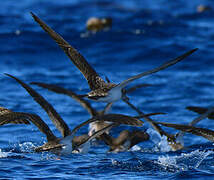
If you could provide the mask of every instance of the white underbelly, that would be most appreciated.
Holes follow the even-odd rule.
[[[102,102],[106,102],[108,103],[117,101],[121,99],[122,95],[121,88],[115,87],[113,88],[109,91],[107,96],[105,97],[100,98],[96,101]]]

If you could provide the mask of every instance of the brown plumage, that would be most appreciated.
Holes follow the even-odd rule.
[[[169,127],[189,133],[199,136],[201,136],[213,142],[214,142],[214,131],[204,128],[200,128],[192,126],[186,125],[177,124],[169,123],[159,122],[155,122],[158,124],[160,124],[164,126]]]
[[[63,146],[69,145],[61,143],[62,141],[65,142],[67,138],[67,140],[69,144],[72,144],[72,142],[73,136],[70,136],[71,132],[68,126],[52,106],[52,105],[47,102],[42,96],[29,86],[17,78],[11,75],[7,74],[6,75],[16,80],[33,98],[46,112],[56,127],[61,133],[63,137],[64,138],[57,138],[52,132],[46,123],[37,115],[26,113],[17,114],[23,116],[18,116],[19,118],[22,117],[21,118],[25,117],[27,120],[23,121],[23,123],[28,123],[28,125],[30,120],[34,125],[36,125],[41,132],[45,134],[48,142],[41,146],[36,148],[35,151],[47,151],[52,150],[56,151],[61,150]],[[13,116],[9,116],[13,118],[4,120],[3,124],[5,124],[13,122],[14,120]],[[102,130],[98,132],[93,134],[93,137],[95,137],[101,133],[105,132],[106,129]],[[89,136],[87,140],[84,142],[86,142],[92,138],[92,137]],[[7,115],[10,113],[5,113],[3,114]],[[18,123],[22,123],[21,121]]]
[[[131,148],[135,145],[139,143],[144,141],[149,140],[149,136],[146,132],[142,131],[132,131],[132,132],[127,130],[123,130],[119,135],[117,138],[115,138],[105,133],[104,133],[99,137],[110,147],[109,151],[112,152],[116,152],[129,150]]]
[[[122,89],[126,86],[131,82],[144,76],[157,72],[166,68],[182,60],[197,50],[197,48],[193,49],[178,57],[172,60],[167,62],[160,66],[151,70],[147,71],[131,77],[129,79],[125,80],[118,84],[111,83],[107,82],[104,81],[93,68],[79,52],[74,48],[58,34],[52,29],[44,22],[34,14],[32,12],[31,14],[32,16],[37,23],[49,34],[64,51],[69,58],[73,63],[81,72],[87,81],[89,86],[91,90],[92,91],[85,95],[82,95],[82,97],[86,97],[93,100],[98,101],[108,102],[108,103],[116,101],[122,98]]]
[[[191,111],[195,112],[199,114],[203,114],[207,112],[209,109],[209,108],[200,107],[196,106],[189,106],[185,108]],[[207,118],[212,119],[214,119],[214,112],[210,113],[207,117]]]
[[[154,129],[155,130],[161,135],[159,136],[166,136],[167,138],[168,144],[171,148],[174,152],[175,151],[179,150],[183,148],[182,144],[176,140],[176,135],[173,135],[169,134],[162,129],[159,125],[148,116],[144,116],[146,117],[143,117]],[[133,105],[133,104],[126,100],[122,100],[126,103],[140,115],[145,115],[145,114]]]

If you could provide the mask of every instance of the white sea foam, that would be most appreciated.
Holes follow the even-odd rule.
[[[139,146],[137,145],[134,145],[131,149],[131,151],[139,151],[143,149]]]
[[[161,165],[165,168],[169,168],[172,167],[183,171],[186,170],[196,168],[198,168],[205,158],[211,154],[213,154],[213,151],[209,151],[203,150],[205,151],[196,150],[189,153],[183,153],[179,156],[163,156],[159,157],[157,163]]]
[[[0,158],[4,158],[9,156],[7,155],[11,153],[9,152],[2,152],[1,148],[0,151]]]
[[[151,128],[150,127],[147,131],[147,132],[150,136],[151,141],[155,144],[155,149],[156,151],[167,152],[172,151],[172,147],[168,144],[167,137],[165,136],[160,136],[160,134],[158,132]],[[183,145],[183,139],[181,136],[178,140],[177,138],[176,141]]]
[[[20,144],[19,143],[19,147],[22,153],[23,152],[28,152],[33,150],[33,148],[34,150],[36,146],[31,142],[25,142]]]

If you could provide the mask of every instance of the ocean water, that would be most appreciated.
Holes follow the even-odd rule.
[[[157,112],[164,112],[168,114],[154,117],[158,121],[186,124],[195,118],[196,114],[185,109],[186,106],[195,105],[206,107],[213,106],[214,102],[214,26],[213,22],[214,14],[214,6],[212,1],[206,0],[172,1],[162,0],[158,1],[152,0],[124,0],[120,2],[105,0],[83,0],[79,1],[75,0],[23,0],[19,2],[12,0],[1,1],[0,12],[0,61],[1,69],[0,80],[1,88],[0,105],[15,111],[34,113],[38,114],[50,127],[59,138],[60,134],[56,129],[43,110],[16,82],[2,73],[8,73],[18,77],[27,83],[37,81],[56,84],[71,89],[76,93],[83,94],[89,91],[87,83],[81,74],[57,45],[33,20],[30,14],[31,10],[58,32],[72,45],[79,50],[102,77],[106,76],[113,82],[117,83],[131,76],[155,67],[193,48],[199,48],[199,50],[181,62],[161,72],[137,80],[129,86],[147,82],[153,86],[139,89],[129,95],[131,102],[146,113]],[[183,140],[186,149],[175,152],[169,151],[165,139],[161,139],[147,123],[141,128],[147,130],[152,136],[151,140],[140,144],[128,152],[114,153],[107,153],[108,147],[103,144],[92,147],[88,153],[84,154],[57,155],[50,152],[36,153],[32,150],[47,141],[41,132],[33,125],[5,125],[0,127],[0,179],[151,179],[176,179],[185,178],[209,179],[214,178],[213,142],[186,133]],[[71,128],[75,127],[79,123],[89,119],[88,113],[76,102],[68,97],[50,92],[38,87],[32,86],[48,100]],[[85,22],[92,16],[103,17],[111,17],[113,21],[111,29],[93,33],[87,32]],[[138,115],[122,101],[117,101],[112,108],[112,112],[133,115]],[[213,120],[205,119],[197,125],[205,128],[214,129]],[[210,6],[210,10],[200,13],[196,11],[199,4]],[[92,102],[93,106],[97,109],[102,109],[105,104]],[[115,130],[132,129],[131,127],[122,126]],[[79,133],[87,133],[88,129],[84,126]],[[167,132],[173,133],[178,132],[173,129],[165,128]]]

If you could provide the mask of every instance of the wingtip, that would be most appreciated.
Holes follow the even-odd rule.
[[[5,73],[3,74],[12,78],[13,78],[15,77],[7,73]]]
[[[193,111],[197,108],[199,107],[196,106],[187,106],[186,109],[192,111]]]
[[[30,13],[33,18],[35,19],[36,15],[31,11]]]
[[[197,51],[199,48],[195,48],[190,51],[194,52]]]
[[[10,77],[16,80],[17,81],[21,81],[19,79],[12,75],[7,73],[4,73],[5,75]]]

